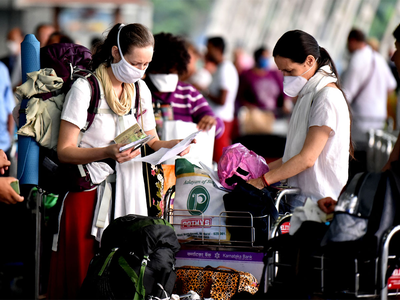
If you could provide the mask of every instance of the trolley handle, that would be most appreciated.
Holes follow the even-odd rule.
[[[286,195],[293,194],[299,194],[301,191],[301,189],[296,187],[286,187],[288,188],[283,188],[281,189],[277,192],[274,201],[275,199],[275,206],[278,211],[279,211],[279,207],[281,199]]]

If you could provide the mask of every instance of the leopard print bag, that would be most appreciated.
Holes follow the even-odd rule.
[[[234,294],[244,291],[254,295],[258,290],[258,283],[256,278],[250,273],[238,271],[228,267],[220,266],[216,268],[209,266],[203,267],[187,266],[177,267],[176,270],[177,278],[173,293],[179,295],[186,294],[191,290],[197,293],[202,298],[212,298],[215,300],[230,300]]]

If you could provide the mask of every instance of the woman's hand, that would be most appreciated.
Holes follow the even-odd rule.
[[[197,127],[199,130],[206,131],[210,130],[212,127],[213,126],[217,124],[217,123],[216,119],[212,116],[208,115],[205,115],[199,122],[197,125]]]
[[[317,201],[318,206],[321,210],[327,214],[333,213],[336,205],[337,203],[338,202],[330,197],[325,197],[327,198],[323,198]]]
[[[140,149],[133,150],[135,148],[131,148],[121,152],[118,149],[127,144],[123,144],[119,143],[121,144],[113,144],[107,147],[107,152],[109,157],[115,160],[119,163],[123,163],[131,160],[140,154]]]
[[[259,178],[251,179],[247,181],[247,183],[252,185],[257,188],[261,190],[262,189],[265,187],[264,184],[264,182],[260,176]]]
[[[187,148],[180,153],[179,152],[179,156],[183,156],[189,153],[191,148],[190,144]],[[174,145],[171,148],[173,147],[182,141],[182,139],[178,139],[174,140],[167,141],[170,142]],[[191,143],[191,144],[195,144],[196,143],[196,139],[194,139]]]
[[[6,154],[5,153],[1,148],[0,151],[0,174],[2,174],[3,175],[8,168],[11,164],[11,163],[8,159]]]

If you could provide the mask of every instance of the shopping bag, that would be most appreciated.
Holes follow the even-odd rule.
[[[176,181],[175,190],[175,198],[173,204],[173,222],[178,239],[196,239],[219,240],[229,240],[229,234],[226,228],[226,216],[221,212],[225,211],[223,197],[226,192],[215,187],[213,181],[205,171],[184,158],[176,159],[175,168]]]

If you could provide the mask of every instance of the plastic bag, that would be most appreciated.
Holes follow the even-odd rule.
[[[223,149],[223,153],[218,163],[218,175],[221,183],[224,187],[228,189],[233,190],[236,184],[237,183],[230,184],[225,181],[230,178],[234,175],[236,175],[247,181],[251,179],[257,178],[269,171],[269,167],[264,158],[258,155],[254,152],[248,149],[240,143],[236,143]]]

